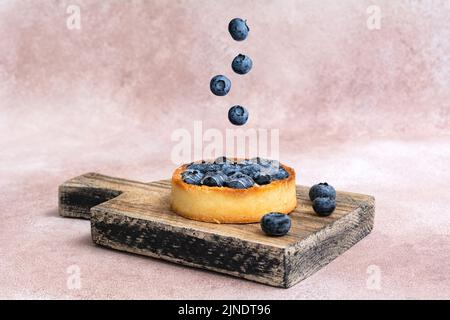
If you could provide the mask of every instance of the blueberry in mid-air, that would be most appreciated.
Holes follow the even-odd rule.
[[[333,199],[337,198],[336,197],[336,192],[334,188],[326,182],[324,183],[320,183],[315,185],[311,187],[309,193],[309,197],[312,202],[315,198],[322,197],[327,197]]]
[[[328,216],[335,210],[336,206],[336,200],[328,197],[318,197],[314,199],[313,204],[313,208],[316,213],[320,216]]]
[[[242,41],[246,39],[250,30],[246,23],[246,21],[240,18],[234,18],[234,19],[230,21],[228,28],[229,31],[233,39],[237,41]]]
[[[239,126],[244,124],[247,122],[249,115],[248,111],[243,107],[238,105],[237,105],[230,108],[228,114],[229,121],[233,124]]]
[[[268,235],[275,236],[282,236],[288,233],[290,229],[291,225],[291,218],[287,214],[279,213],[272,212],[267,214],[262,217],[261,222],[261,227],[264,232]]]
[[[253,63],[250,57],[240,54],[234,58],[231,65],[234,72],[241,75],[247,74],[252,69]]]
[[[223,96],[227,95],[231,88],[231,82],[226,76],[222,75],[216,75],[211,79],[210,84],[210,89],[213,94],[219,96]]]

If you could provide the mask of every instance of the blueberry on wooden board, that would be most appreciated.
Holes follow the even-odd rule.
[[[313,204],[313,208],[316,213],[320,216],[328,216],[335,210],[336,206],[336,200],[328,197],[318,197],[314,199]]]
[[[309,193],[309,197],[311,201],[319,197],[327,197],[333,199],[337,198],[336,197],[336,192],[334,188],[326,182],[322,183],[320,183],[315,185],[311,187]]]
[[[272,212],[274,213],[269,213],[263,216],[261,220],[261,227],[264,232],[268,235],[273,236],[282,236],[287,234],[290,229],[291,225],[291,218],[286,214]]]

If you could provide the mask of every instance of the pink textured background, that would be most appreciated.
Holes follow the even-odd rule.
[[[164,299],[241,298],[450,298],[450,108],[450,1],[243,1],[155,1],[0,1],[0,215],[0,298],[160,298]],[[96,247],[90,241],[89,222],[60,218],[57,214],[57,186],[71,177],[90,171],[145,181],[167,178],[174,168],[169,156],[173,145],[169,137],[177,127],[192,130],[193,120],[203,120],[205,128],[231,128],[225,116],[229,106],[238,103],[247,105],[251,115],[248,127],[279,128],[281,136],[281,159],[299,171],[299,183],[307,185],[326,180],[339,189],[375,195],[377,202],[375,229],[370,236],[313,276],[287,291],[226,276]],[[251,30],[250,39],[241,43],[233,42],[227,32],[228,21],[236,15],[248,19]],[[223,72],[229,74],[234,82],[233,90],[225,98],[216,98],[208,90],[210,76]],[[230,60],[240,51],[253,57],[254,70],[244,78],[232,75],[229,69]],[[66,8],[69,3],[81,6],[82,30],[66,29]],[[366,26],[366,8],[373,3],[379,5],[383,16],[380,30],[371,31]],[[66,268],[74,264],[81,268],[81,290],[68,290]],[[371,290],[366,284],[370,265],[379,266],[381,273],[381,290]]]

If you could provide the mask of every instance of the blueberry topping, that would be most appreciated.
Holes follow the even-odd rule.
[[[212,165],[211,163],[208,169],[208,171],[214,172],[221,171],[221,170],[223,166],[222,164],[217,164],[213,163]]]
[[[318,197],[314,199],[313,204],[313,208],[316,213],[320,216],[328,216],[335,210],[336,206],[336,200],[332,198],[326,197]]]
[[[279,162],[280,161],[274,160],[267,160],[263,161],[261,165],[268,167],[269,167],[273,168],[277,170],[281,168],[281,166]]]
[[[249,188],[257,184],[261,186],[269,184],[273,181],[284,179],[289,176],[285,169],[279,166],[279,162],[274,160],[268,160],[260,158],[247,159],[239,162],[223,157],[219,157],[212,162],[198,162],[189,164],[186,170],[181,174],[183,181],[189,184],[211,186],[224,186],[237,189],[244,189]]]
[[[226,158],[228,157],[222,156],[217,158],[216,159],[214,162],[216,164],[223,165],[227,164],[231,164],[233,162],[230,160]]]
[[[260,167],[260,173],[263,174],[272,176],[273,179],[278,172],[278,168],[268,167],[266,167],[259,165]]]
[[[222,172],[223,172],[228,176],[230,176],[239,172],[240,172],[240,167],[238,165],[228,164],[224,164],[222,167]]]
[[[209,164],[207,163],[193,163],[187,166],[188,171],[189,170],[194,170],[201,171],[199,172],[205,173],[207,172],[209,168]]]
[[[201,181],[201,184],[212,187],[223,187],[227,179],[227,177],[224,173],[219,171],[220,172],[209,172],[205,175]]]
[[[326,183],[320,183],[315,185],[311,187],[309,193],[309,197],[311,201],[319,197],[325,197],[333,199],[337,198],[336,197],[336,192],[334,188],[332,186],[325,182]]]
[[[280,167],[280,165],[279,161],[275,160],[270,160],[258,157],[254,158],[252,158],[252,161],[256,162],[256,163],[265,168],[268,168],[273,169],[277,171]]]
[[[234,58],[231,65],[234,72],[241,75],[247,74],[252,69],[253,63],[250,57],[240,54]]]
[[[189,184],[198,185],[200,185],[203,177],[204,177],[204,174],[201,172],[197,170],[192,169],[188,169],[182,173],[182,177],[183,181]]]
[[[233,174],[235,175],[230,176],[226,183],[226,186],[235,189],[246,189],[251,187],[255,184],[254,183],[253,179],[247,175],[237,172],[239,173]]]
[[[230,108],[228,114],[229,121],[233,124],[239,126],[244,124],[247,122],[249,115],[248,111],[243,107],[238,105],[237,105]]]
[[[288,172],[283,168],[280,167],[275,175],[273,175],[273,178],[276,180],[280,180],[288,178],[289,176]]]
[[[261,168],[259,165],[255,164],[248,164],[250,165],[246,165],[242,166],[241,172],[253,178],[259,174],[261,169]]]
[[[222,75],[218,75],[214,77],[213,77],[210,82],[210,89],[213,94],[219,96],[223,96],[227,95],[231,88],[231,82],[226,76]]]
[[[237,164],[242,167],[245,166],[254,164],[256,163],[252,160],[246,159],[241,161]]]
[[[242,41],[246,39],[250,30],[246,23],[247,22],[240,18],[234,18],[234,19],[230,21],[228,28],[229,31],[233,39],[237,41]]]
[[[270,175],[258,173],[254,178],[253,178],[255,182],[259,185],[263,185],[270,184],[272,181],[272,177]]]
[[[287,234],[290,229],[291,225],[291,221],[290,217],[286,214],[280,213],[268,213],[262,217],[261,222],[261,227],[264,232],[268,235],[273,236],[282,236]]]
[[[260,164],[265,160],[265,159],[258,157],[253,157],[255,158],[251,158],[249,161],[253,163]]]

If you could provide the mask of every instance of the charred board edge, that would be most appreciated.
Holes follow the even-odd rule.
[[[64,217],[90,219],[91,217],[91,208],[119,196],[123,192],[116,190],[87,187],[71,187],[65,186],[59,188],[59,214]]]
[[[90,209],[93,207],[117,197],[128,190],[130,186],[141,187],[139,188],[150,186],[160,187],[157,182],[148,184],[136,182],[129,180],[102,175],[97,173],[90,172],[71,179],[63,183],[58,189],[58,207],[59,215],[63,217],[87,219],[88,221],[91,216]]]
[[[187,228],[177,227],[149,220],[140,219],[109,211],[98,206],[91,209],[91,232],[93,242],[98,245],[114,249],[161,259],[179,264],[218,272],[278,287],[285,287],[285,266],[284,249],[251,242],[236,238],[217,235],[212,233],[200,232]]]
[[[335,221],[330,225],[317,232],[300,242],[286,248],[285,261],[285,287],[288,288],[307,278],[331,262],[368,235],[373,230],[374,224],[375,205],[373,197],[368,197],[368,201],[361,202],[359,207],[340,219]]]

